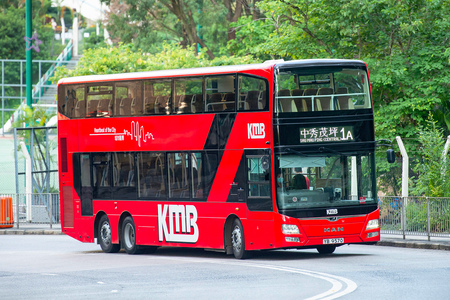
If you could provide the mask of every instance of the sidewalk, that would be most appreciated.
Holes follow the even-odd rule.
[[[450,251],[450,238],[446,237],[431,237],[429,242],[427,236],[410,235],[406,235],[404,240],[402,235],[386,234],[381,233],[381,240],[376,245],[383,246],[401,247],[408,248],[430,249],[439,250],[446,250]]]
[[[407,235],[404,240],[402,235],[386,234],[381,233],[381,240],[376,244],[379,246],[386,246],[410,248],[444,250],[450,251],[450,238],[442,237],[432,237],[429,242],[427,236],[417,236]],[[18,229],[16,224],[13,228],[0,228],[0,235],[46,235],[55,234],[53,235],[63,234],[61,231],[61,224],[53,224],[51,229],[49,224],[42,224],[20,223]]]
[[[0,235],[48,235],[55,234],[53,235],[63,234],[61,231],[61,224],[53,224],[51,229],[49,224],[22,223],[20,223],[18,229],[15,223],[13,228],[0,228]]]

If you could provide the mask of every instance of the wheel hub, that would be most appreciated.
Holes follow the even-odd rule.
[[[103,223],[101,229],[101,238],[102,240],[105,245],[109,245],[111,242],[111,228],[109,224],[107,223]]]
[[[239,252],[241,248],[242,242],[241,232],[239,227],[237,226],[236,226],[233,231],[232,234],[232,245],[235,250]]]

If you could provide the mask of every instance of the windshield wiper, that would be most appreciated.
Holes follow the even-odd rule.
[[[303,156],[312,156],[310,155],[306,154],[302,152],[289,148],[285,148],[285,151],[289,153],[292,153]]]

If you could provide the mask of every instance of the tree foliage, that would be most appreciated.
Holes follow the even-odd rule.
[[[161,50],[164,42],[174,42],[179,44],[183,47],[188,47],[194,44],[199,44],[211,60],[218,55],[226,55],[226,42],[235,38],[235,30],[227,25],[236,21],[242,16],[250,16],[255,19],[260,17],[261,13],[255,4],[258,0],[232,0],[216,1],[194,0],[173,0],[167,1],[145,0],[104,0],[103,2],[110,4],[110,14],[108,15],[107,28],[115,42],[134,43],[136,47],[150,53],[155,53]]]
[[[274,58],[294,59],[317,58],[337,58],[362,59],[367,63],[371,72],[372,91],[375,116],[376,137],[394,139],[397,135],[406,138],[416,138],[420,128],[430,128],[426,120],[430,111],[445,135],[450,134],[450,96],[448,92],[450,83],[449,45],[450,37],[450,0],[444,0],[376,0],[325,0],[321,1],[305,0],[263,0],[258,3],[258,7],[265,12],[265,18],[253,23],[241,18],[238,22],[246,26],[237,27],[236,35],[243,34],[240,43],[228,43],[238,53],[249,52],[260,58],[267,56]],[[381,163],[379,173],[394,190],[398,190],[398,182],[395,176],[388,176],[389,171],[399,170],[398,165],[389,165]],[[251,33],[270,30],[263,41],[255,40]],[[409,150],[419,151],[420,142],[416,139]],[[244,39],[248,33],[251,39]]]
[[[266,41],[256,46],[259,51],[275,58],[297,59],[302,58],[340,58],[361,59],[367,62],[371,71],[377,135],[381,137],[392,138],[398,135],[405,137],[415,136],[418,125],[424,125],[429,111],[434,112],[441,125],[449,132],[448,123],[450,97],[447,92],[450,81],[449,55],[450,23],[447,17],[450,13],[450,1],[444,0],[429,1],[423,0],[398,1],[394,0],[326,0],[322,1],[300,0],[262,0],[258,6],[266,12],[265,24],[273,29]],[[255,30],[261,29],[262,24],[251,23]]]
[[[371,76],[376,136],[393,140],[397,136],[414,139],[408,150],[423,152],[423,161],[435,150],[424,146],[428,142],[416,138],[437,129],[442,131],[439,138],[450,133],[450,32],[450,0],[320,0],[269,0],[219,1],[183,0],[158,1],[152,0],[104,0],[111,3],[112,10],[107,27],[117,42],[123,41],[118,47],[87,51],[79,69],[72,71],[60,70],[56,78],[67,76],[206,66],[211,65],[250,62],[249,54],[259,61],[269,59],[343,58],[364,60],[368,65]],[[379,163],[379,175],[394,192],[399,191],[398,171],[400,166]],[[199,43],[203,46],[200,54],[196,57],[197,48],[191,45]],[[418,181],[418,190],[425,191],[424,185]],[[426,122],[430,112],[435,123]],[[414,173],[420,174],[419,169],[413,169]],[[395,175],[388,174],[395,170]],[[426,190],[435,194],[440,193]]]
[[[25,19],[26,14],[24,1],[7,1],[0,6],[0,31],[2,35],[0,38],[0,59],[25,59],[26,55],[26,44],[24,37],[26,36],[25,29],[26,24]],[[46,24],[45,14],[51,3],[49,0],[39,1],[32,1],[33,13],[32,22],[33,30],[37,33],[38,37],[42,42],[39,46],[40,52],[33,51],[33,59],[40,59],[42,60],[51,59],[56,52],[56,57],[60,52],[60,46],[53,43],[53,37],[54,33],[50,24]]]
[[[415,187],[412,192],[417,195],[424,195],[434,197],[442,197],[450,194],[450,161],[447,155],[444,155],[444,148],[445,140],[443,136],[443,130],[437,127],[437,123],[430,114],[427,122],[429,125],[420,129],[419,140],[421,144],[420,149],[422,154],[420,162],[416,165],[415,170],[418,174]]]
[[[52,80],[56,83],[60,78],[68,77],[88,75],[121,73],[158,70],[202,67],[222,65],[245,64],[255,62],[251,56],[236,57],[230,56],[221,56],[214,59],[210,60],[207,54],[203,52],[197,56],[192,46],[188,48],[173,44],[163,44],[162,51],[154,54],[147,54],[140,50],[134,50],[133,44],[119,44],[117,47],[113,46],[108,46],[101,48],[89,49],[85,51],[79,62],[77,68],[70,70],[63,66],[58,68]]]

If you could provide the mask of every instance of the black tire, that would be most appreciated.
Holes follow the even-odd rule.
[[[335,251],[336,247],[335,245],[322,245],[317,247],[317,251],[321,254],[331,254]]]
[[[245,250],[245,239],[244,232],[242,224],[239,219],[235,219],[233,222],[231,233],[231,241],[234,257],[237,259],[244,259],[249,257],[249,251]]]
[[[100,219],[98,230],[98,234],[97,238],[103,252],[108,253],[117,253],[120,249],[120,244],[114,244],[112,243],[111,232],[111,226],[108,218],[107,215],[103,215]]]
[[[135,225],[133,220],[131,216],[127,216],[129,217],[126,217],[122,225],[122,243],[123,247],[128,254],[139,254],[143,252],[143,247],[136,245],[136,234]]]

